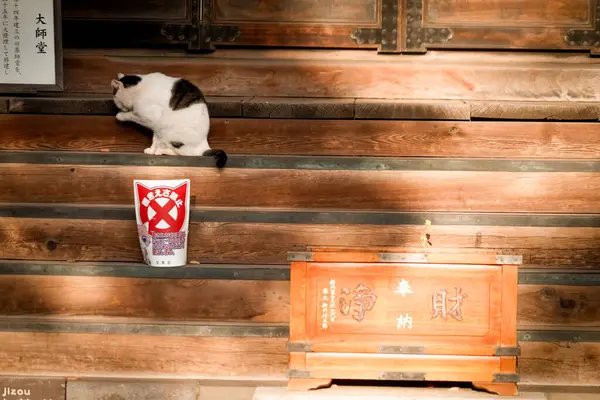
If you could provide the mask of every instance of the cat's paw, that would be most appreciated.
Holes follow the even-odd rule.
[[[116,115],[116,119],[119,121],[123,121],[121,122],[128,121],[128,115],[127,117],[126,112],[120,112]]]
[[[145,149],[144,148],[144,153],[150,155],[154,155],[155,153],[155,151],[151,148],[150,147]]]

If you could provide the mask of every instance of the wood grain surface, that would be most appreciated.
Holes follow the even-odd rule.
[[[59,276],[17,276],[5,275],[0,278],[0,315],[11,316],[86,316],[140,318],[152,318],[166,321],[171,320],[199,321],[203,320],[278,323],[288,323],[290,316],[290,294],[289,281],[197,280]],[[596,294],[600,289],[594,286],[523,285],[518,286],[518,305],[517,322],[519,329],[563,329],[600,328],[600,313]]]
[[[521,383],[527,384],[564,385],[582,386],[591,385],[597,386],[600,382],[600,371],[597,367],[600,357],[600,343],[547,342],[522,342],[518,366],[521,377]]]
[[[39,333],[20,333],[8,332],[0,334],[0,374],[54,375],[74,377],[88,376],[115,377],[208,378],[223,378],[267,380],[282,380],[288,356],[285,348],[286,338],[238,338],[126,335]]]
[[[310,245],[321,246],[362,246],[366,245],[408,247],[421,245],[422,226],[340,225],[318,225],[267,223],[231,223],[206,222],[190,224],[190,237],[202,239],[189,241],[188,260],[209,263],[288,264],[287,252]],[[0,239],[3,243],[2,258],[32,260],[110,261],[141,261],[141,253],[134,221],[114,221],[92,220],[0,218]],[[433,247],[469,247],[501,249],[523,256],[523,267],[590,269],[596,268],[600,253],[597,244],[600,230],[596,228],[476,227],[472,226],[435,226],[430,230]]]
[[[174,51],[88,50],[66,50],[64,58],[66,91],[74,93],[111,93],[110,82],[118,72],[148,73],[159,70],[169,75],[182,76],[197,84],[207,95],[220,96],[307,97],[370,98],[428,100],[444,99],[451,100],[538,101],[600,101],[600,70],[596,67],[600,61],[585,54],[527,54],[464,52],[431,52],[425,55],[378,55],[375,51],[285,50],[247,50],[221,49],[212,55],[192,56]]]
[[[600,124],[543,122],[490,122],[343,120],[238,119],[212,118],[209,142],[213,147],[225,149],[229,154],[343,156],[399,156],[464,157],[586,159],[600,159],[600,144],[596,138],[600,135]],[[111,116],[11,115],[0,115],[0,150],[38,150],[134,152],[140,153],[151,144],[151,136],[135,125],[119,123]],[[57,133],[56,126],[62,127]]]
[[[206,207],[261,207],[291,209],[373,210],[383,211],[532,212],[565,213],[600,213],[600,174],[591,172],[518,172],[462,171],[400,171],[378,170],[363,171],[343,170],[260,169],[167,167],[80,165],[55,165],[1,164],[0,169],[0,203],[17,203],[25,201],[29,203],[121,204],[130,205],[133,200],[132,180],[137,179],[191,179],[192,205]]]
[[[143,378],[179,378],[183,376],[193,378],[226,378],[285,381],[284,373],[288,360],[285,344],[288,339],[230,338],[163,336],[79,334],[34,333],[0,332],[0,371],[3,375],[24,374],[45,376]],[[593,343],[555,343],[521,342],[522,355],[519,359],[519,371],[522,384],[567,385],[597,385],[600,381],[596,362],[600,354],[600,345]],[[85,347],[85,356],[80,352]],[[31,361],[35,353],[35,362]]]
[[[89,316],[150,318],[162,320],[205,320],[270,322],[277,323],[289,321],[289,283],[285,281],[200,280],[93,277],[41,276],[7,276],[0,276],[0,293],[5,299],[0,306],[0,314],[16,316],[22,315],[33,316]]]

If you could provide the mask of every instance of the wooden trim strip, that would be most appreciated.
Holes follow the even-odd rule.
[[[206,324],[168,323],[147,323],[103,322],[48,319],[28,319],[5,317],[0,320],[0,332],[34,332],[57,333],[86,334],[113,334],[118,335],[123,334],[181,336],[210,337],[253,337],[284,338],[289,335],[288,325],[273,325],[253,323],[249,324]]]
[[[392,171],[475,171],[513,172],[600,172],[600,161],[590,160],[525,160],[439,158],[381,157],[350,157],[266,156],[233,155],[229,157],[227,168],[260,169],[342,170],[377,171],[381,170]],[[19,163],[57,165],[104,165],[127,166],[166,166],[214,168],[214,160],[210,157],[173,157],[167,156],[153,157],[143,154],[121,153],[65,152],[23,151],[25,152],[0,151],[0,163]]]
[[[79,96],[64,96],[42,97],[18,97],[5,100],[6,106],[0,108],[0,113],[19,114],[79,115],[116,115],[119,110],[113,102],[112,97],[103,95]],[[251,97],[206,97],[210,116],[213,117],[242,117],[243,113],[243,104],[253,98]]]
[[[460,121],[483,120],[532,121],[563,121],[596,122],[600,116],[600,102],[563,102],[431,100],[402,99],[398,100],[341,98],[261,97],[207,96],[208,109],[211,117],[246,118],[324,119],[389,120],[429,120]],[[0,113],[21,114],[86,115],[115,115],[118,111],[110,95],[84,95],[63,94],[49,97],[17,97],[2,99],[3,103],[0,107]]]
[[[518,330],[518,336],[517,334],[518,341],[541,342],[584,342],[589,343],[600,342],[600,331],[574,331],[552,330]]]
[[[581,271],[576,273],[570,272],[554,272],[546,270],[539,270],[532,269],[528,270],[523,270],[519,272],[518,280],[518,284],[542,285],[554,285],[577,286],[600,286],[600,273]]]
[[[441,212],[423,213],[400,212],[324,211],[274,211],[248,210],[232,208],[214,209],[197,209],[190,210],[190,219],[194,222],[276,223],[296,224],[381,225],[421,225],[428,219],[433,225],[468,226],[504,226],[527,227],[600,227],[600,214],[565,214],[479,213],[445,213]],[[0,217],[19,218],[82,219],[101,220],[135,220],[134,208],[125,206],[57,205],[45,204],[0,204]]]
[[[136,278],[177,279],[251,280],[278,281],[290,281],[290,275],[289,264],[275,265],[217,264],[188,265],[180,268],[151,268],[141,263],[121,263],[117,262],[89,263],[77,262],[78,263],[5,260],[0,260],[0,275],[70,276]],[[600,286],[600,274],[586,271],[560,272],[549,270],[531,270],[526,269],[518,271],[518,285],[553,285],[576,286]]]
[[[170,322],[166,323],[136,322],[100,321],[94,321],[72,318],[67,319],[49,318],[37,318],[5,317],[0,320],[0,332],[33,332],[56,333],[84,334],[147,335],[211,337],[250,337],[283,338],[289,337],[289,324],[272,324],[250,323],[246,324],[224,323],[184,323]],[[518,341],[539,342],[582,342],[591,343],[600,342],[600,331],[569,331],[547,330],[524,330],[518,329]]]
[[[195,279],[236,280],[285,281],[290,281],[289,265],[251,265],[213,264],[191,265],[179,268],[151,268],[141,263],[66,263],[26,261],[0,261],[0,275],[23,275],[105,277],[134,278],[177,279]]]

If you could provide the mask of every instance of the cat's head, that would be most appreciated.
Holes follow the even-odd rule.
[[[131,111],[133,108],[133,101],[136,91],[137,85],[142,81],[142,77],[138,75],[125,75],[120,73],[117,75],[118,79],[113,79],[111,83],[113,94],[113,99],[118,108],[124,111]]]

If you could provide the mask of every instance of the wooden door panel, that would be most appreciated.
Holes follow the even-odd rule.
[[[204,9],[203,25],[209,25],[216,34],[210,34],[210,45],[232,45],[302,47],[335,48],[377,48],[384,51],[395,51],[397,47],[399,15],[401,11],[397,0],[252,0],[248,1],[236,0],[216,0]],[[223,28],[236,31],[237,35],[219,34]]]
[[[301,23],[335,23],[378,24],[378,0],[331,0],[327,1],[315,0],[216,0],[215,5],[215,18],[216,22],[227,21],[260,22]]]
[[[149,47],[169,45],[188,45],[198,41],[198,25],[200,18],[200,0],[130,0],[126,1],[112,0],[95,0],[91,1],[69,0],[63,0],[63,39],[65,47],[76,48],[105,47]]]
[[[591,50],[600,46],[599,0],[513,0],[509,1],[497,0],[402,0],[404,5],[403,21],[406,21],[401,51],[412,52],[424,52],[428,49],[439,48],[478,49],[508,49]]]
[[[129,0],[125,1],[119,0],[62,0],[63,15],[67,19],[110,20],[156,20],[160,21],[169,20],[186,20],[188,16],[189,11],[186,0]]]
[[[466,25],[482,25],[490,23],[501,25],[530,26],[536,25],[545,26],[552,24],[570,26],[589,23],[590,14],[589,9],[589,0],[515,0],[511,1],[493,0],[458,0],[453,2],[446,0],[428,0],[427,5],[427,22],[431,23],[452,24],[456,22]]]

